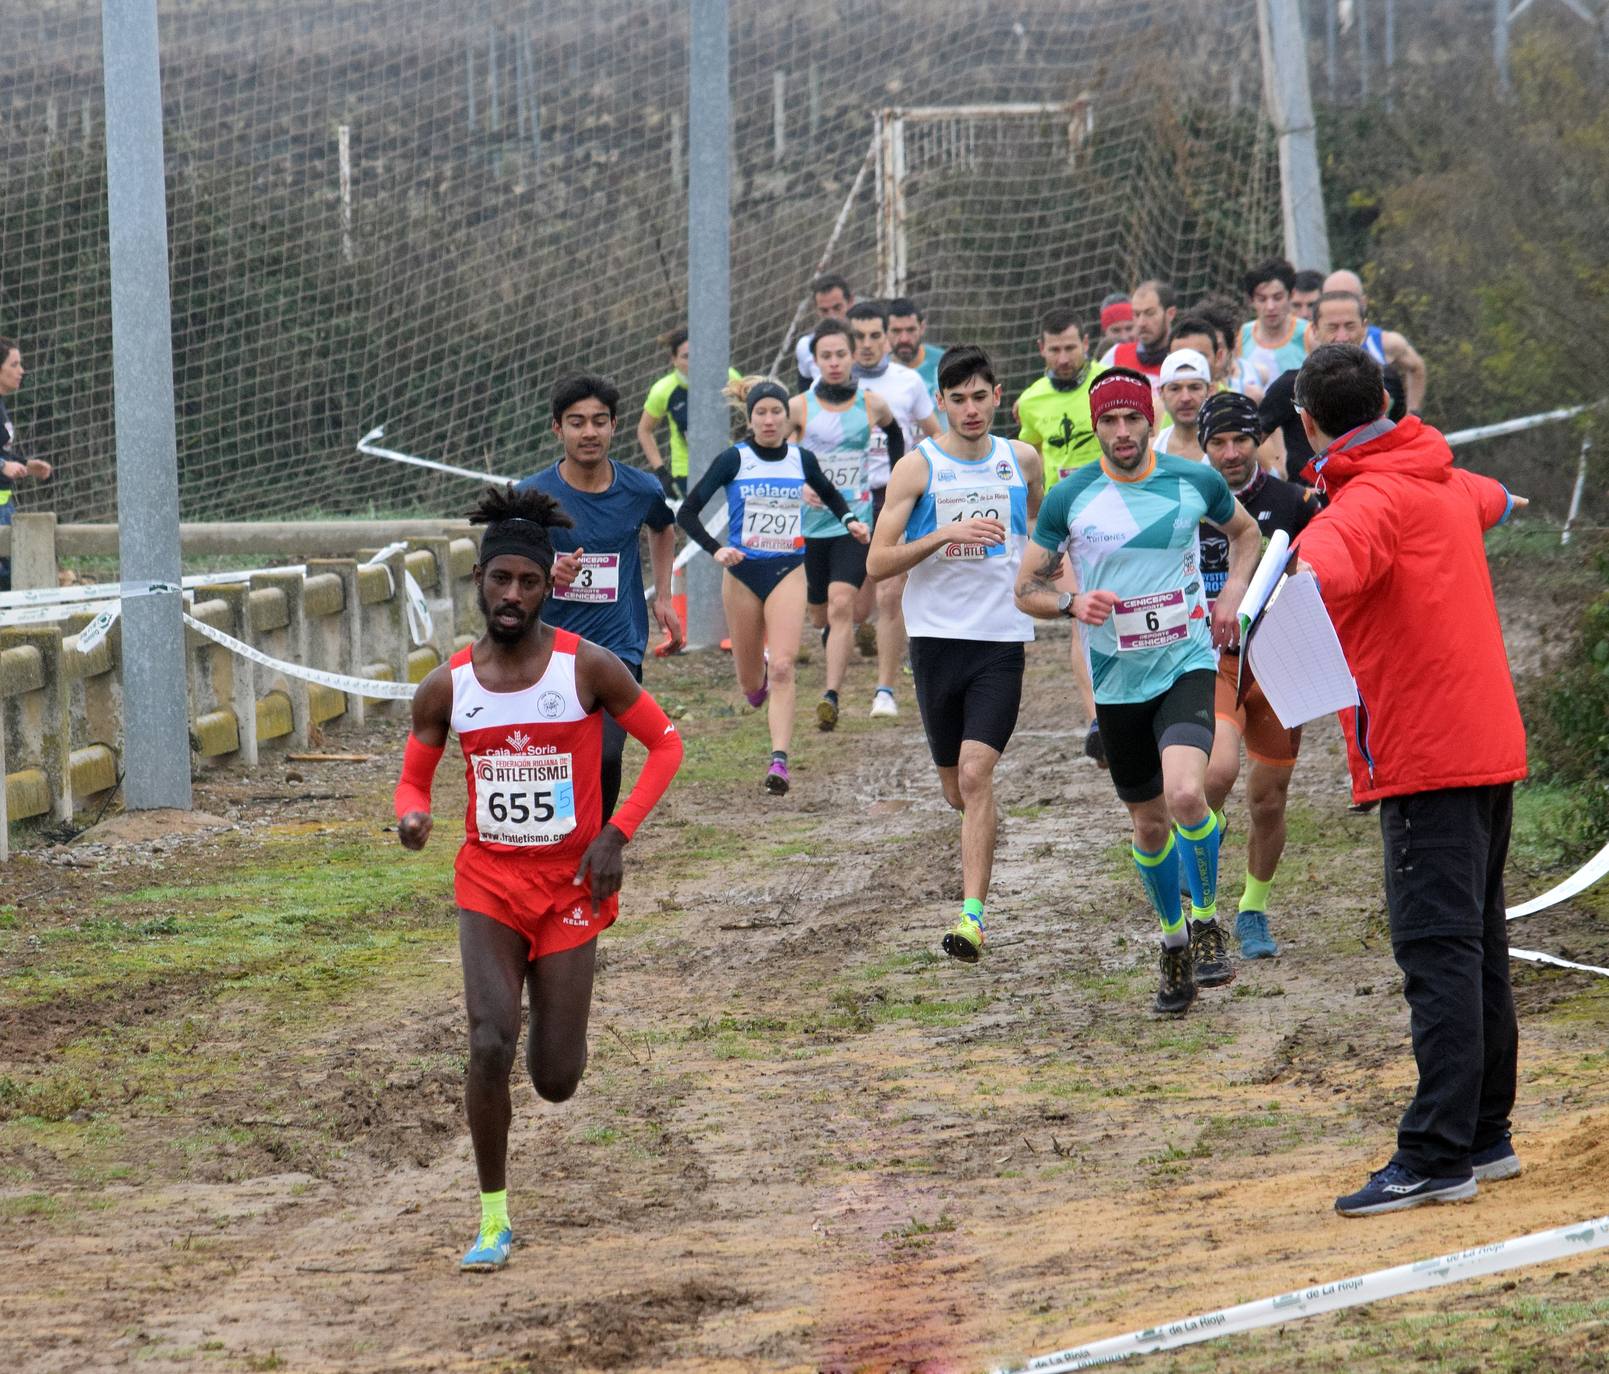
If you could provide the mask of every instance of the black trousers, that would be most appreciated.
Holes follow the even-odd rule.
[[[622,782],[622,759],[627,732],[606,712],[604,716],[600,768],[601,810],[600,820],[605,823],[610,819],[616,806]],[[626,660],[621,660],[638,681],[642,682],[642,665]]]
[[[1516,1091],[1517,1025],[1511,991],[1503,877],[1512,823],[1512,784],[1417,793],[1383,800],[1380,813],[1385,855],[1385,882],[1394,955],[1403,975],[1419,1079],[1415,1096],[1400,1121],[1395,1161],[1426,1177],[1467,1177],[1472,1153],[1488,1148],[1506,1136]]]

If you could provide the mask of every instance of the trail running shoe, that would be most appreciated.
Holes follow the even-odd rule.
[[[1238,912],[1236,917],[1235,930],[1242,958],[1249,960],[1275,957],[1279,949],[1269,932],[1267,915],[1263,912],[1249,909]]]
[[[868,622],[863,622],[855,628],[854,639],[860,656],[867,658],[875,657],[877,650],[876,626]]]
[[[985,941],[983,924],[964,912],[956,926],[942,937],[942,946],[945,953],[963,962],[974,963],[978,961]]]
[[[1505,1135],[1501,1140],[1486,1149],[1472,1154],[1471,1164],[1474,1177],[1481,1181],[1498,1181],[1514,1177],[1522,1172],[1522,1165],[1509,1137]]]
[[[769,694],[768,669],[760,686],[755,692],[746,692],[745,697],[751,708],[757,709],[765,703]]]
[[[839,708],[837,703],[830,698],[824,696],[818,703],[816,710],[818,729],[823,732],[830,732],[834,730],[839,718]]]
[[[1408,1209],[1428,1203],[1445,1203],[1469,1201],[1475,1198],[1479,1187],[1472,1173],[1464,1177],[1425,1178],[1394,1161],[1372,1173],[1367,1184],[1357,1192],[1335,1199],[1335,1210],[1343,1216],[1361,1217]]]
[[[878,688],[874,695],[869,714],[873,717],[897,717],[899,712],[896,700],[891,689],[885,688]]]
[[[1097,721],[1091,723],[1084,744],[1084,751],[1085,755],[1095,761],[1100,768],[1104,769],[1108,767],[1106,752],[1099,725]]]
[[[789,791],[790,779],[787,763],[780,759],[772,759],[764,783],[767,793],[778,796],[784,795]]]
[[[1222,930],[1215,918],[1204,922],[1190,921],[1195,983],[1200,987],[1223,987],[1235,979],[1235,971]]]
[[[461,1272],[494,1272],[504,1267],[508,1262],[512,1241],[512,1230],[506,1227],[494,1235],[483,1231],[478,1234],[476,1240],[462,1258],[460,1265]]]
[[[1186,1012],[1195,999],[1197,990],[1193,967],[1192,949],[1188,944],[1174,949],[1165,945],[1161,947],[1160,966],[1160,982],[1153,1009],[1158,1013],[1168,1015],[1181,1015]]]

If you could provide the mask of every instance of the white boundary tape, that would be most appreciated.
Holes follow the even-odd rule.
[[[235,638],[185,613],[183,618],[186,625],[239,656],[288,676],[326,686],[348,694],[377,699],[411,700],[417,691],[416,684],[357,678],[310,668],[271,657]]]
[[[491,484],[502,483],[514,483],[522,479],[463,468],[377,446],[372,442],[384,436],[384,425],[372,430],[357,442],[357,450],[361,453]]]
[[[1595,966],[1574,962],[1541,952],[1517,949],[1511,946],[1509,952],[1511,957],[1534,963],[1544,964],[1571,970],[1587,972],[1609,977],[1609,968]]]
[[[1205,1313],[1033,1358],[1024,1368],[1037,1374],[1063,1374],[1343,1309],[1543,1262],[1564,1259],[1609,1247],[1609,1215],[1566,1226],[1477,1247]]]
[[[1530,915],[1579,894],[1609,874],[1609,843],[1575,873],[1544,893],[1518,906],[1507,908],[1506,917],[1510,921]]]

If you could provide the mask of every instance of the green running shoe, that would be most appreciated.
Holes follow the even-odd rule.
[[[942,945],[945,953],[963,962],[976,963],[979,959],[985,940],[985,931],[982,923],[964,912],[955,927],[943,936]]]

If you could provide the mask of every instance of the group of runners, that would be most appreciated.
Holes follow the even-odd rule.
[[[567,1099],[584,1070],[596,935],[614,920],[625,846],[672,779],[683,752],[675,728],[640,683],[651,615],[674,648],[683,636],[669,597],[676,524],[724,567],[722,596],[738,685],[750,707],[767,710],[770,750],[762,785],[774,797],[788,793],[799,653],[807,619],[825,639],[824,688],[814,714],[820,731],[837,726],[855,627],[875,618],[878,679],[869,714],[893,717],[907,651],[918,710],[945,800],[960,813],[961,912],[942,934],[942,949],[965,963],[983,956],[996,832],[994,773],[1016,725],[1034,620],[1062,620],[1072,628],[1071,681],[1088,725],[1081,748],[1107,770],[1128,816],[1136,875],[1160,925],[1157,1013],[1183,1014],[1201,989],[1231,983],[1236,969],[1217,910],[1224,809],[1247,754],[1247,868],[1233,928],[1243,960],[1276,954],[1268,913],[1301,731],[1284,729],[1238,659],[1238,608],[1267,536],[1299,534],[1323,501],[1291,464],[1306,460],[1285,422],[1295,371],[1315,345],[1351,342],[1398,371],[1409,404],[1423,398],[1424,367],[1405,339],[1373,329],[1357,278],[1335,273],[1302,302],[1291,266],[1272,262],[1247,274],[1245,312],[1210,299],[1182,314],[1170,286],[1153,280],[1103,304],[1098,331],[1068,308],[1047,310],[1037,336],[1046,371],[1012,405],[1019,438],[996,435],[1002,381],[984,349],[930,345],[914,301],[858,302],[841,276],[814,282],[820,321],[800,343],[796,392],[771,377],[734,377],[727,392],[743,416],[743,437],[717,454],[687,491],[685,330],[666,338],[674,367],[651,391],[636,433],[653,475],[610,458],[621,398],[608,379],[581,373],[559,382],[550,407],[560,461],[513,488],[487,491],[472,518],[485,525],[475,576],[487,632],[420,685],[396,805],[401,843],[418,849],[430,834],[430,783],[451,731],[464,752],[470,807],[454,877],[471,1041],[466,1102],[482,1193],[482,1220],[462,1267],[498,1269],[510,1253],[505,1157],[522,986],[530,988],[529,1074],[544,1099]],[[646,747],[648,759],[626,803],[618,805],[625,735]],[[725,496],[724,541],[700,517],[719,492]],[[645,533],[657,596],[645,601],[640,551]],[[668,463],[654,441],[661,418],[671,425]]]

